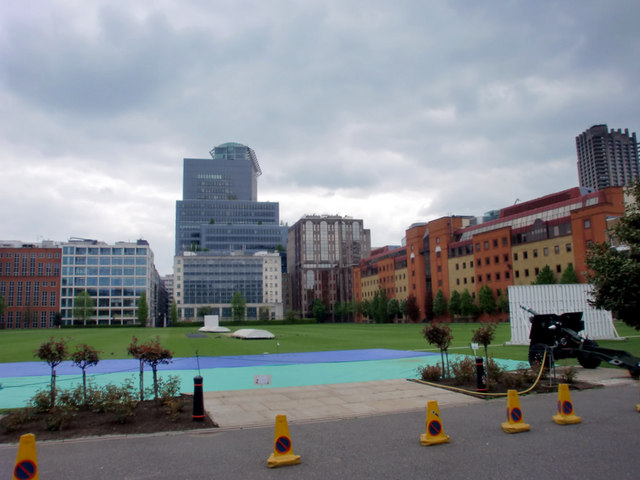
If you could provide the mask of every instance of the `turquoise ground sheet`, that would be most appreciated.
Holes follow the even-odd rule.
[[[418,369],[427,365],[435,365],[441,361],[439,354],[419,352],[394,353],[402,351],[388,350],[377,354],[383,359],[353,360],[340,360],[346,358],[342,352],[326,356],[317,357],[317,352],[312,352],[319,361],[313,362],[301,356],[293,358],[301,363],[279,361],[272,356],[264,361],[247,361],[246,356],[233,364],[245,366],[202,368],[211,364],[201,359],[185,363],[184,359],[176,359],[175,364],[164,365],[158,376],[166,380],[171,376],[179,378],[182,392],[193,392],[194,376],[203,376],[203,391],[218,391],[289,387],[397,379],[419,378]],[[36,374],[29,375],[22,371],[20,376],[9,376],[11,371],[18,371],[13,364],[0,364],[0,408],[13,408],[26,406],[30,398],[40,390],[48,390],[50,383],[50,374],[42,375],[41,362],[29,362],[37,368]],[[105,372],[104,364],[100,373],[92,373],[90,367],[87,371],[87,379],[96,386],[111,384],[120,385],[130,378],[138,386],[138,367],[137,362],[122,371],[122,364],[117,365],[120,371]],[[58,373],[56,379],[57,389],[72,389],[82,383],[81,370],[76,367],[75,371],[64,368],[64,374]],[[523,364],[519,361],[496,359],[505,369],[514,370]],[[145,366],[144,377],[146,387],[152,386],[152,371]],[[369,351],[367,355],[358,354],[347,358],[369,358],[377,356]],[[449,354],[450,361],[456,361],[466,355]],[[49,367],[44,363],[46,372]]]

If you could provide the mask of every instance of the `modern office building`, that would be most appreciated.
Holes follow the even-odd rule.
[[[332,313],[337,302],[350,302],[353,298],[353,268],[364,258],[370,256],[370,230],[364,228],[362,220],[349,217],[322,215],[306,215],[289,228],[287,246],[287,270],[291,286],[291,302],[293,309],[305,317],[312,316],[312,308],[314,300],[321,300]]]
[[[211,159],[184,159],[183,199],[176,202],[176,246],[174,268],[175,299],[181,320],[195,320],[200,307],[210,307],[223,318],[230,318],[230,305],[234,295],[238,290],[248,302],[247,314],[249,318],[264,317],[267,311],[267,318],[282,318],[282,291],[274,298],[271,288],[274,282],[261,276],[263,259],[279,262],[278,288],[282,288],[281,275],[286,270],[283,261],[285,257],[288,227],[280,223],[278,202],[257,202],[257,177],[262,174],[255,152],[249,147],[236,143],[225,143],[210,150]]]
[[[0,295],[4,300],[5,309],[0,315],[0,329],[41,328],[47,328],[54,327],[60,310],[61,264],[62,249],[53,242],[47,241],[40,243],[25,243],[18,241],[0,241]]]
[[[576,137],[577,163],[580,186],[599,190],[611,186],[626,186],[639,176],[640,169],[638,151],[638,145],[635,132],[630,135],[628,129],[609,130],[605,123],[604,125],[595,125]]]
[[[287,227],[279,225],[279,204],[275,202],[257,202],[257,179],[262,173],[254,151],[249,147],[235,143],[226,143],[211,150],[212,159],[197,159],[185,158],[183,172],[183,199],[176,202],[176,240],[175,255],[181,255],[186,251],[207,251],[222,255],[241,250],[251,253],[285,247]]]
[[[494,219],[480,223],[472,216],[447,216],[429,222],[413,224],[406,232],[406,253],[407,293],[414,296],[420,309],[420,318],[432,318],[433,298],[440,289],[448,300],[453,291],[463,292],[467,289],[474,298],[482,286],[489,286],[496,297],[511,285],[528,285],[534,282],[538,274],[545,266],[549,266],[559,282],[564,271],[571,265],[576,272],[580,282],[586,282],[586,256],[590,243],[608,241],[607,228],[612,220],[624,215],[625,207],[623,187],[610,187],[596,191],[586,188],[577,187],[503,208]],[[402,273],[404,264],[389,261],[395,254],[391,251],[377,251],[357,268],[353,280],[360,282],[360,295],[363,300],[382,287],[389,297],[397,290],[397,284],[392,284],[398,264]]]
[[[227,320],[232,318],[232,298],[236,292],[241,292],[246,303],[246,320],[269,320],[283,318],[281,256],[277,253],[259,252],[252,254],[216,255],[210,252],[186,252],[174,257],[174,293],[180,319],[184,321],[192,321],[198,319],[198,309],[205,307],[214,315]]]
[[[149,311],[147,325],[157,324],[162,320],[158,317],[166,313],[159,310],[160,278],[154,264],[154,255],[147,241],[141,240],[134,242],[117,242],[112,245],[96,240],[73,238],[62,244],[61,295],[60,309],[63,324],[70,325],[85,324],[118,325],[133,324],[137,322],[137,312],[140,296],[144,291]],[[92,313],[85,318],[77,318],[74,311],[74,301],[80,292],[87,292],[93,301]]]

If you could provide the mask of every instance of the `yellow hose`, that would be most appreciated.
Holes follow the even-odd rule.
[[[484,396],[489,397],[498,397],[507,396],[509,393],[489,393],[467,390],[451,386],[444,385],[417,379],[409,379],[411,381],[422,384],[450,390],[468,394]],[[541,364],[538,375],[535,381],[532,386],[525,390],[517,393],[520,394],[524,394],[528,393],[535,388],[539,381],[542,375],[544,368],[547,353],[546,348],[544,354]]]

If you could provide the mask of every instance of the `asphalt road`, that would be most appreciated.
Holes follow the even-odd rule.
[[[555,414],[557,394],[528,395],[520,398],[525,422],[531,424],[531,431],[517,434],[505,434],[501,428],[506,409],[506,400],[500,399],[467,406],[440,409],[444,430],[451,438],[451,443],[427,447],[420,445],[420,434],[425,432],[426,411],[317,423],[289,424],[294,453],[302,456],[300,465],[268,469],[265,462],[273,450],[274,432],[273,427],[238,430],[221,430],[200,434],[183,433],[170,435],[123,437],[56,442],[36,442],[41,479],[230,479],[425,479],[463,478],[492,479],[635,479],[640,478],[640,415],[634,407],[640,402],[638,385],[627,384],[571,393],[575,413],[583,418],[582,424],[559,426],[550,419]],[[0,445],[0,477],[10,478],[15,462],[17,445]]]

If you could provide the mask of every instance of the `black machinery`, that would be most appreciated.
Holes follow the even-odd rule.
[[[529,352],[528,357],[530,365],[541,364],[546,349],[547,353],[546,364],[551,365],[554,359],[576,358],[581,366],[588,369],[593,369],[598,367],[602,361],[627,369],[634,378],[640,377],[640,359],[625,351],[599,347],[595,341],[583,337],[578,334],[584,329],[583,312],[564,313],[560,315],[552,314],[540,314],[526,307],[520,307],[533,315],[529,318],[531,323]]]

